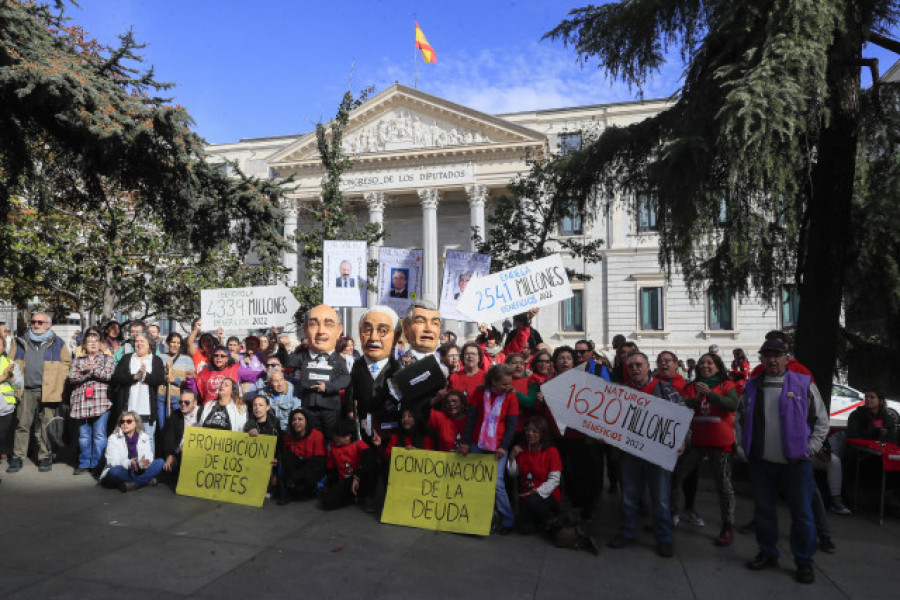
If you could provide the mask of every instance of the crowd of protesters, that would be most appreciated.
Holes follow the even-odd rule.
[[[316,307],[307,316],[310,337],[293,344],[291,336],[277,333],[224,338],[221,332],[204,332],[198,319],[186,337],[174,332],[162,339],[157,326],[138,320],[85,329],[73,353],[53,331],[49,313],[33,313],[28,330],[0,353],[0,450],[8,461],[7,474],[20,471],[33,448],[39,472],[51,471],[62,415],[77,438],[76,476],[92,473],[101,484],[127,492],[177,477],[186,428],[203,427],[277,437],[270,493],[279,505],[316,497],[326,511],[355,503],[372,512],[380,510],[388,457],[395,448],[492,453],[498,461],[494,532],[546,533],[562,545],[598,551],[588,527],[607,480],[609,493],[621,493],[621,527],[607,545],[619,549],[634,542],[642,509],[651,515],[657,554],[673,556],[672,529],[682,523],[701,528],[706,524],[694,506],[698,468],[707,458],[719,500],[719,531],[712,541],[722,547],[732,543],[737,524],[731,465],[739,446],[746,453],[754,495],[753,521],[760,552],[748,566],[758,571],[777,564],[775,504],[779,491],[787,500],[793,521],[791,544],[799,581],[812,582],[812,556],[817,548],[834,550],[812,474],[813,463],[828,470],[831,510],[849,515],[841,499],[840,457],[829,449],[827,412],[810,373],[790,356],[785,335],[771,331],[759,351],[761,363],[753,372],[745,351],[736,348],[728,365],[715,346],[686,364],[669,350],[650,357],[622,335],[614,337],[611,353],[597,351],[591,339],[550,349],[530,322],[535,312],[517,315],[506,333],[482,324],[475,339],[459,345],[455,332],[443,331],[435,355],[446,377],[447,386],[416,406],[392,405],[381,380],[428,355],[400,337],[400,318],[389,309],[381,340],[393,339],[384,359],[370,360],[342,330],[331,307]],[[540,386],[574,368],[694,410],[691,429],[673,472],[570,429],[561,435]],[[878,390],[867,390],[865,404],[850,415],[847,436],[896,442],[900,423]],[[422,328],[442,326],[435,308],[419,302],[422,313]],[[326,368],[326,379],[310,384],[308,371]],[[9,332],[0,324],[0,339],[5,341]],[[794,401],[791,415],[785,416],[784,406]],[[404,320],[417,319],[413,306]]]

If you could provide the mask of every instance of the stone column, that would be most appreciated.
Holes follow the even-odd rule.
[[[439,283],[438,242],[437,217],[437,208],[440,198],[440,192],[436,189],[419,189],[418,193],[423,210],[423,279],[422,294],[424,299],[429,300],[437,304],[439,299],[438,294]]]
[[[383,230],[384,224],[384,211],[387,198],[383,192],[367,192],[363,197],[369,212],[369,222],[378,224]],[[377,304],[377,281],[370,281],[370,285],[367,298],[369,307]],[[369,246],[369,260],[378,260],[379,247],[383,245],[383,240],[379,240]]]
[[[470,226],[473,231],[476,231],[484,242],[486,238],[486,234],[484,208],[488,193],[487,187],[483,185],[468,185],[465,189],[468,197],[468,201],[470,208]],[[475,241],[470,239],[470,246],[472,251],[476,251]]]
[[[297,243],[292,240],[297,230],[298,219],[297,200],[294,198],[285,198],[282,203],[282,207],[285,213],[284,228],[284,237],[288,244],[288,249],[282,252],[282,264],[287,270],[287,285],[290,287],[298,285],[298,266]]]

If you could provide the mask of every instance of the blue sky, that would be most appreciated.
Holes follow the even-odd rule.
[[[323,2],[319,0],[216,0],[80,0],[81,7],[69,6],[68,15],[102,43],[114,44],[117,36],[132,27],[137,40],[148,45],[143,51],[146,64],[155,66],[157,79],[177,84],[171,93],[196,119],[196,130],[211,143],[233,142],[240,139],[307,132],[332,116],[351,79],[354,92],[373,84],[379,92],[395,82],[413,85],[414,15],[438,56],[437,65],[418,64],[418,89],[490,113],[634,100],[637,91],[607,80],[594,63],[581,67],[572,51],[557,42],[541,41],[541,36],[563,20],[570,9],[587,3],[550,0],[458,0],[452,3],[393,0]],[[649,82],[644,91],[645,98],[665,97],[677,90],[683,65],[674,61]],[[882,73],[897,57],[880,51]]]

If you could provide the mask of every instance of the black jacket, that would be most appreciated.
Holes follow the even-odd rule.
[[[323,394],[312,390],[311,385],[317,383],[308,379],[309,365],[311,361],[308,351],[299,355],[298,368],[291,373],[296,376],[299,382],[300,391],[299,396],[306,408],[322,408],[337,411],[341,409],[340,391],[346,388],[350,382],[350,374],[347,369],[346,362],[340,354],[333,352],[327,357],[327,363],[330,367],[329,379],[326,383],[326,389]]]
[[[124,355],[116,366],[111,381],[115,388],[111,395],[112,403],[110,413],[109,424],[114,426],[117,422],[120,415],[127,410],[128,404],[129,389],[135,382],[134,376],[130,372],[130,362],[133,352]],[[143,381],[148,387],[151,413],[150,422],[155,424],[158,420],[157,395],[159,386],[165,383],[165,368],[160,357],[154,354],[152,358],[152,368]]]
[[[368,414],[373,414],[380,423],[384,421],[385,413],[393,411],[398,403],[389,393],[387,382],[401,366],[392,355],[385,366],[374,380],[368,370],[368,364],[363,357],[354,362],[350,377],[350,384],[345,393],[345,412],[353,412],[353,401],[356,400],[360,420],[364,420]]]

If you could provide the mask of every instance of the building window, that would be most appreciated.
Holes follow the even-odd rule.
[[[580,151],[582,148],[582,136],[581,132],[570,132],[568,133],[563,133],[559,134],[559,149],[560,155],[564,156],[573,151]]]
[[[645,287],[640,289],[640,329],[646,331],[660,331],[664,329],[663,308],[664,310],[663,297],[663,287]]]
[[[708,321],[710,330],[734,330],[734,320],[732,295],[728,293],[721,293],[717,294],[711,293],[708,296]]]
[[[658,210],[658,201],[657,197],[654,193],[646,192],[638,193],[637,202],[637,232],[652,232],[658,230],[658,224],[657,220]]]
[[[566,203],[564,215],[560,220],[558,228],[560,236],[567,236],[582,235],[583,231],[582,226],[582,218],[576,202],[570,200]]]
[[[798,319],[800,298],[796,285],[783,285],[781,291],[781,316],[783,328],[797,326]]]
[[[561,330],[567,332],[571,331],[576,332],[584,331],[583,300],[583,290],[576,288],[573,292],[573,297],[563,301],[561,309]]]

